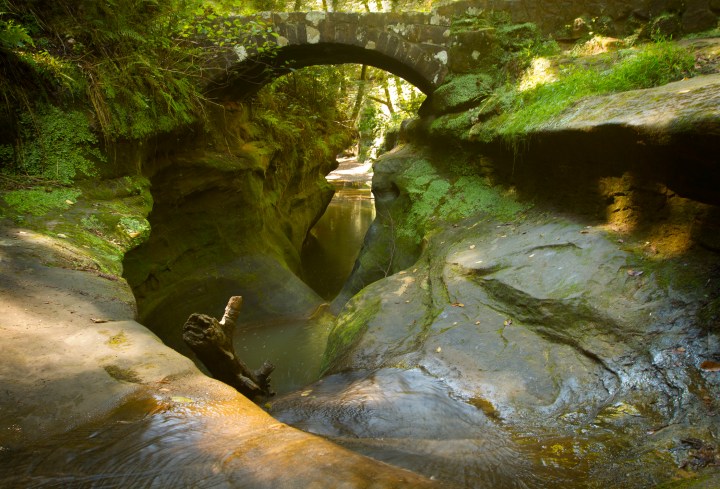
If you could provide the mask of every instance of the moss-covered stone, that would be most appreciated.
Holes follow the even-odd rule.
[[[362,336],[363,332],[367,329],[368,323],[377,313],[380,309],[381,305],[381,298],[377,297],[372,297],[366,298],[362,294],[355,297],[352,301],[339,317],[328,338],[327,347],[324,354],[321,369],[322,371],[326,371],[352,347]]]
[[[466,110],[476,105],[484,99],[492,92],[493,86],[493,80],[491,76],[486,74],[466,74],[468,75],[457,76],[448,81],[439,88],[432,94],[430,106],[434,113],[439,115]]]

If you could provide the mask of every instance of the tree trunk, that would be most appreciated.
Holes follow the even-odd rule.
[[[196,313],[191,315],[183,326],[183,339],[208,369],[213,377],[233,387],[244,395],[252,399],[268,397],[274,395],[269,384],[269,376],[275,367],[266,360],[258,370],[252,371],[236,355],[233,344],[233,333],[242,303],[242,296],[232,296],[227,304],[223,318],[219,321],[213,317]]]
[[[367,65],[362,65],[359,79],[358,90],[356,98],[351,117],[354,125],[357,126],[358,119],[364,98],[366,87],[367,69]]]

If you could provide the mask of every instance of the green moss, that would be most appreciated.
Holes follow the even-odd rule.
[[[3,196],[4,201],[11,207],[11,211],[20,214],[28,214],[34,216],[42,216],[55,209],[68,209],[81,193],[79,189],[56,189],[35,188],[27,190],[17,190],[6,192]]]
[[[117,380],[126,382],[137,383],[141,383],[142,380],[133,369],[126,369],[119,367],[115,365],[107,365],[103,367],[106,372],[112,377]]]
[[[714,468],[710,468],[703,472],[694,474],[689,478],[679,479],[667,482],[656,486],[656,489],[710,489],[718,487],[720,484],[720,469]]]
[[[428,160],[420,159],[413,162],[399,177],[409,199],[409,204],[402,217],[397,232],[399,237],[417,242],[429,232],[435,223],[440,223],[457,221],[481,212],[500,221],[511,221],[530,206],[518,202],[498,188],[488,185],[483,178],[475,176],[442,176]]]
[[[138,239],[142,241],[148,237],[150,233],[150,225],[147,219],[135,217],[121,217],[118,222],[117,226],[126,234],[134,239]]]
[[[124,331],[120,331],[120,332],[112,336],[108,339],[107,344],[112,347],[119,347],[128,343],[128,338]]]
[[[662,85],[682,78],[693,72],[694,57],[688,50],[668,42],[660,42],[644,46],[640,49],[624,50],[612,55],[615,63],[606,70],[603,65],[586,67],[578,66],[567,67],[556,82],[542,84],[531,90],[521,91],[514,85],[502,87],[489,99],[486,105],[494,105],[502,114],[489,121],[480,123],[471,129],[470,136],[479,141],[490,141],[498,135],[510,141],[523,137],[527,132],[538,127],[567,108],[573,103],[583,97],[601,94],[647,88]]]
[[[325,372],[355,344],[360,339],[367,328],[368,324],[381,308],[381,297],[370,295],[369,299],[362,292],[351,301],[338,319],[329,335],[327,345],[322,362],[321,371]]]
[[[500,221],[509,221],[528,208],[528,204],[522,204],[503,194],[500,189],[490,186],[478,177],[461,177],[454,183],[439,210],[439,215],[445,220],[459,220],[479,212],[485,213]]]
[[[442,113],[462,110],[477,104],[477,103],[491,94],[494,82],[491,76],[486,74],[468,74],[454,77],[437,89],[432,95],[431,104],[432,109],[437,113]]]
[[[95,163],[105,161],[104,157],[97,147],[98,140],[90,128],[88,119],[84,113],[76,110],[64,110],[58,107],[46,105],[39,108],[35,113],[25,112],[19,117],[19,129],[21,142],[16,150],[16,165],[15,172],[57,181],[64,184],[71,184],[78,175],[91,176],[96,175]]]
[[[438,117],[431,123],[430,131],[433,136],[451,138],[458,138],[462,140],[466,140],[470,137],[470,132],[474,125],[479,120],[484,108],[480,106],[458,113],[449,114]]]

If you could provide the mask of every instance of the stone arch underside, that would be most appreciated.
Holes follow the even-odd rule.
[[[293,70],[308,66],[353,63],[369,65],[385,70],[406,80],[428,95],[442,83],[448,69],[448,26],[431,24],[425,14],[386,15],[325,13],[312,12],[307,14],[293,13],[284,21],[280,15],[274,13],[270,18],[274,35],[259,38],[241,39],[226,51],[219,64],[220,71],[208,88],[212,95],[223,97],[241,97],[253,94],[269,81]],[[257,54],[257,46],[271,47],[272,56]]]
[[[310,66],[345,64],[349,63],[369,65],[386,71],[403,78],[426,94],[430,94],[436,88],[436,84],[429,80],[413,66],[378,51],[349,45],[326,43],[307,45],[288,46],[280,49],[274,58],[265,58],[249,59],[230,68],[225,77],[216,81],[215,86],[210,92],[221,94],[222,98],[233,97],[243,98],[253,94],[272,80],[298,69]]]

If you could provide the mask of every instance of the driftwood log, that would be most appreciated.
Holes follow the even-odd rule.
[[[233,334],[235,326],[242,304],[242,296],[232,296],[228,302],[223,317],[220,321],[207,315],[195,313],[190,316],[183,327],[183,339],[186,343],[209,370],[213,377],[233,387],[244,395],[252,399],[266,397],[274,395],[269,384],[270,380],[269,376],[274,369],[273,365],[266,360],[258,370],[251,371],[236,355],[233,344]]]

